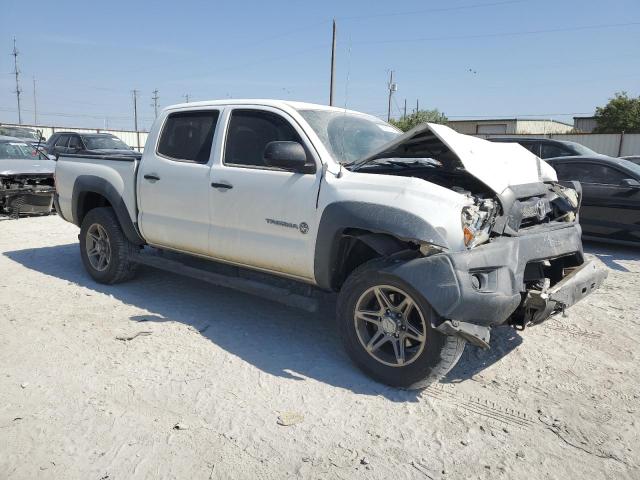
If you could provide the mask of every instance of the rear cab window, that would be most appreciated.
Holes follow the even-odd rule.
[[[204,164],[208,163],[210,157],[214,135],[220,114],[219,110],[204,110],[200,111],[192,111],[171,113],[166,119],[162,129],[157,148],[157,154],[171,160]]]

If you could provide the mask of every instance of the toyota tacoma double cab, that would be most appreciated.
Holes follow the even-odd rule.
[[[150,265],[314,311],[330,292],[337,293],[337,322],[344,347],[355,364],[376,380],[399,388],[421,388],[446,374],[458,361],[467,342],[488,349],[491,328],[507,324],[521,329],[544,321],[598,289],[607,272],[584,258],[578,217],[581,193],[579,183],[559,183],[552,167],[519,145],[494,143],[457,133],[444,125],[423,124],[405,133],[374,117],[353,111],[312,104],[272,100],[227,100],[183,104],[165,108],[151,129],[142,155],[136,157],[116,155],[90,156],[63,154],[57,159],[55,204],[60,216],[80,227],[80,252],[85,269],[98,282],[110,284],[130,279],[139,265]]]

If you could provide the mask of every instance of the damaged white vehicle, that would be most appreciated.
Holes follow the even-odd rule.
[[[98,282],[113,283],[130,278],[139,264],[155,266],[313,311],[325,292],[338,292],[338,326],[347,351],[356,364],[372,377],[388,385],[418,389],[444,375],[458,361],[466,342],[488,348],[491,328],[507,324],[520,328],[543,321],[595,291],[607,274],[583,258],[578,220],[580,185],[557,183],[554,170],[518,144],[497,144],[457,133],[445,126],[424,124],[404,134],[373,116],[319,105],[273,100],[228,100],[182,104],[164,110],[149,134],[143,155],[139,158],[115,156],[87,157],[69,154],[59,157],[56,170],[58,212],[80,227],[80,252],[87,271]]]
[[[15,218],[25,215],[34,215],[49,214],[52,208],[54,189],[54,176],[55,163],[39,150],[20,139],[9,137],[0,136],[0,214],[5,214]]]

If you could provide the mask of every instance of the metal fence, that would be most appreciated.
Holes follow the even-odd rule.
[[[483,138],[494,137],[499,137],[544,138],[549,138],[577,142],[599,153],[615,157],[635,155],[640,155],[640,133],[626,134],[623,133],[619,134],[560,134],[538,135],[476,135]]]
[[[1,126],[23,127],[40,130],[45,138],[49,138],[54,132],[67,131],[82,133],[109,133],[119,138],[128,145],[141,152],[144,150],[144,146],[149,132],[143,131],[138,131],[103,129],[80,128],[72,127],[49,126],[41,125],[32,125],[24,124],[20,125],[16,124],[2,123]]]

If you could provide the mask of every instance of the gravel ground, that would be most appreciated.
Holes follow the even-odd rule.
[[[103,479],[219,478],[252,479],[311,478],[434,479],[457,478],[539,478],[640,479],[639,360],[640,253],[632,249],[591,244],[585,248],[611,270],[605,286],[559,318],[520,333],[508,328],[494,330],[491,351],[468,346],[458,366],[440,383],[420,392],[398,391],[373,382],[351,365],[336,338],[333,318],[310,315],[269,302],[152,269],[143,269],[135,280],[115,286],[97,285],[83,270],[78,251],[76,227],[54,216],[0,222],[0,479]]]

